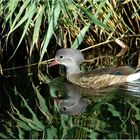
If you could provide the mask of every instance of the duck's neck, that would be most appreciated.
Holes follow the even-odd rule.
[[[76,74],[80,73],[81,71],[79,66],[75,64],[76,65],[70,66],[72,67],[67,67],[67,75]]]

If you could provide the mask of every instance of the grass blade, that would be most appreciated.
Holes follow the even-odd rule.
[[[17,6],[18,6],[19,0],[16,0],[12,1],[14,0],[9,0],[8,5],[7,3],[8,7],[8,12],[6,16],[6,23],[10,18],[10,22],[12,22],[11,19],[12,19],[12,15],[13,15]]]
[[[81,9],[84,13],[91,21],[92,22],[96,25],[97,25],[101,28],[103,29],[110,30],[110,28],[105,24],[99,20],[90,12],[85,8],[79,5],[76,6]]]
[[[36,130],[39,131],[44,131],[45,126],[43,125],[41,121],[39,121],[36,115],[32,109],[30,107],[22,95],[19,94],[16,89],[14,89],[16,94],[18,94],[21,98],[25,106],[32,115],[32,119],[30,119],[26,117],[24,117],[12,103],[11,101],[11,105],[13,109],[14,109],[16,113],[22,121],[26,122],[31,128]]]
[[[36,10],[35,11],[36,6],[35,8],[35,3],[33,3],[29,8],[29,9],[19,22],[15,25],[15,24],[14,22],[10,30],[9,34],[12,32],[24,23]]]
[[[14,27],[15,27],[16,22],[19,21],[20,18],[24,11],[27,7],[28,3],[29,5],[30,0],[26,0],[21,7],[14,21],[13,22],[12,26],[11,27],[10,32],[12,32]]]
[[[78,35],[78,36],[75,40],[72,46],[72,48],[73,48],[77,49],[79,45],[80,45],[84,38],[86,33],[88,30],[91,24],[89,22],[88,24],[84,26],[84,27],[80,32]]]
[[[47,129],[47,139],[56,139],[57,137],[57,129],[55,127],[51,126],[51,127]]]
[[[44,5],[42,5],[39,10],[39,12],[36,17],[35,27],[34,28],[33,37],[32,41],[33,43],[31,47],[30,52],[32,52],[35,42],[36,44],[39,36],[39,32],[41,24],[42,18],[44,11]]]
[[[15,54],[22,41],[24,37],[27,32],[27,31],[29,28],[29,26],[31,22],[33,15],[34,17],[34,12],[32,12],[29,17],[24,28],[23,32],[18,44],[11,57],[10,56],[10,60]]]
[[[49,122],[51,118],[49,117],[51,116],[47,106],[45,100],[40,94],[36,87],[33,85],[34,90],[37,96],[39,102],[39,106],[41,111],[46,117]]]
[[[50,20],[47,33],[45,38],[44,41],[41,51],[40,61],[40,63],[46,51],[46,47],[47,48],[51,38],[57,25],[57,23],[60,13],[60,5],[57,1],[57,3],[55,3],[55,7],[51,10],[53,10],[52,15],[50,19]]]

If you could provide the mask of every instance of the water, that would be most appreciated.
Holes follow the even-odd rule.
[[[0,138],[46,138],[61,139],[65,138],[74,139],[121,139],[136,139],[140,138],[140,81],[136,81],[133,83],[127,83],[120,86],[113,87],[100,90],[89,90],[77,87],[71,84],[67,84],[66,79],[61,78],[55,79],[48,85],[47,83],[35,86],[30,78],[23,80],[22,76],[17,78],[20,80],[6,79],[1,79],[1,96],[0,105],[1,109],[0,116],[1,123],[0,134]],[[60,109],[52,98],[52,96],[59,97],[62,101],[65,100],[72,101],[72,111],[76,110],[76,114],[61,114]],[[81,100],[86,102],[85,106],[79,109],[79,106],[75,109],[73,105],[77,103],[80,104]],[[22,95],[23,99],[18,95]],[[82,108],[87,107],[84,109]],[[37,122],[36,117],[38,120]]]
[[[94,138],[107,139],[115,139],[113,138],[121,139],[126,138],[124,139],[140,138],[140,132],[139,134],[140,124],[140,81],[136,81],[132,83],[126,83],[119,86],[111,87],[105,89],[99,90],[93,90],[85,89],[75,86],[72,85],[66,86],[68,95],[71,94],[67,101],[73,97],[77,94],[83,99],[87,101],[87,105],[85,110],[78,111],[79,114],[77,114],[77,108],[71,107],[68,112],[60,112],[65,114],[66,115],[61,114],[61,121],[65,120],[61,126],[62,129],[66,129],[67,131],[65,135],[64,134],[64,138],[77,139],[85,139],[89,138],[94,139]],[[67,107],[71,106],[70,105],[68,101],[67,103]],[[66,82],[65,81],[63,87],[65,87]],[[79,104],[79,102],[75,102],[75,104]],[[71,90],[70,92],[69,94],[69,90]],[[71,110],[71,114],[69,113]]]

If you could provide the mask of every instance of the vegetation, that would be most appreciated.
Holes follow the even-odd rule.
[[[114,90],[111,94],[107,94],[101,97],[88,97],[89,103],[87,111],[83,114],[72,116],[63,115],[58,112],[57,105],[51,97],[57,95],[59,88],[58,86],[50,86],[50,81],[58,76],[62,75],[59,70],[59,67],[53,68],[48,68],[48,64],[52,59],[59,48],[68,47],[78,48],[82,51],[86,59],[84,66],[88,69],[92,69],[98,67],[125,65],[129,65],[135,68],[140,66],[140,14],[140,0],[65,0],[0,0],[0,7],[0,79],[0,119],[1,123],[0,132],[0,138],[20,138],[61,139],[65,138],[86,139],[106,138],[115,139],[129,139],[127,138],[133,139],[140,138],[140,101],[127,92],[120,90]]]

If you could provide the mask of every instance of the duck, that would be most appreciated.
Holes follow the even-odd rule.
[[[86,99],[82,98],[80,93],[78,89],[71,86],[70,87],[70,83],[69,85],[68,83],[66,87],[68,92],[67,91],[67,95],[68,95],[66,99],[60,99],[62,100],[57,99],[58,101],[57,105],[60,113],[63,114],[72,116],[74,115],[78,115],[83,113],[86,112],[86,109],[88,105],[88,101]]]
[[[50,88],[50,93],[52,88],[53,90],[53,92],[57,94],[51,97],[56,103],[58,112],[61,114],[69,115],[69,116],[81,114],[85,112],[88,105],[88,100],[84,98],[81,96],[84,91],[82,91],[84,90],[80,88],[77,86],[73,86],[75,85],[67,81],[65,77],[64,76],[60,77],[59,77],[52,80],[49,84]],[[58,94],[56,93],[60,93]]]
[[[85,60],[83,55],[80,50],[71,48],[62,48],[58,50],[57,51],[55,55],[55,60],[48,66],[52,66],[60,64],[65,66],[66,68],[66,77],[69,82],[75,85],[77,85],[84,88],[91,89],[100,89],[109,87],[123,84],[124,83],[130,82],[130,83],[136,80],[140,79],[140,71],[136,71],[132,68],[128,66],[112,67],[110,67],[98,68],[91,71],[87,71],[85,72],[81,71],[80,66],[84,61]]]

